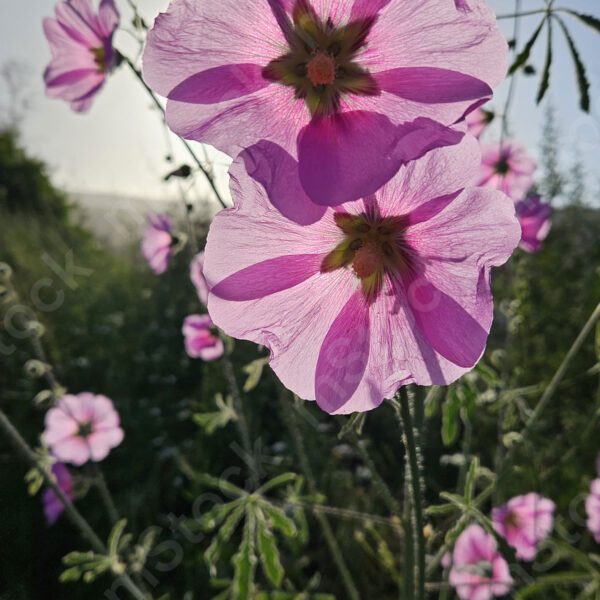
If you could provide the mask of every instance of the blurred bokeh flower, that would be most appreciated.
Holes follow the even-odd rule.
[[[208,302],[208,296],[210,289],[203,274],[204,261],[205,257],[204,252],[200,252],[193,259],[190,266],[190,278],[194,285],[201,302],[206,306]]]
[[[527,252],[535,252],[541,249],[543,242],[549,234],[552,223],[551,219],[552,209],[549,203],[544,203],[539,195],[532,195],[522,201],[516,202],[516,211],[522,230],[522,238],[520,243],[520,247]]]
[[[70,103],[72,109],[77,112],[84,112],[89,109],[96,94],[102,86],[108,73],[113,69],[117,62],[117,54],[112,45],[112,39],[119,22],[119,14],[113,0],[102,0],[96,14],[90,0],[71,0],[58,3],[55,8],[56,18],[45,18],[43,24],[45,34],[51,47],[52,59],[44,73],[46,93],[49,97],[62,99]]]
[[[490,111],[479,108],[470,113],[466,118],[466,121],[469,133],[477,138],[479,138],[494,118],[494,113]]]
[[[85,392],[75,395],[65,395],[56,406],[48,411],[45,418],[45,430],[42,435],[42,440],[56,458],[60,461],[80,466],[91,460],[97,463],[107,457],[110,451],[121,443],[124,437],[124,433],[120,426],[120,420],[111,400],[103,396]]]
[[[461,600],[490,600],[495,596],[503,596],[508,594],[514,582],[510,574],[508,564],[497,550],[497,543],[493,536],[485,531],[481,526],[474,524],[463,531],[456,542],[452,557],[452,566],[449,576],[449,582],[456,590],[457,594]]]
[[[458,11],[451,0],[390,0],[382,2],[335,0],[298,0],[283,3],[270,0],[223,0],[217,3],[172,0],[167,12],[160,15],[149,34],[143,58],[143,76],[150,87],[168,99],[166,119],[172,130],[185,138],[209,143],[232,156],[261,140],[267,140],[299,162],[300,180],[312,201],[331,206],[369,196],[394,175],[401,164],[418,157],[414,137],[397,125],[421,119],[421,126],[431,119],[449,127],[494,94],[492,89],[502,81],[506,73],[507,46],[490,7],[478,0],[474,10]]]
[[[533,185],[533,175],[537,167],[536,162],[528,155],[526,150],[520,143],[513,141],[505,141],[504,143],[482,144],[482,162],[478,185],[501,190],[515,201],[521,200]]]
[[[551,500],[542,497],[535,493],[513,497],[506,505],[492,509],[492,518],[495,530],[505,539],[509,545],[516,549],[517,558],[527,561],[532,561],[535,557],[540,543],[547,537],[553,526],[556,506]]]
[[[186,352],[192,358],[200,358],[205,361],[212,361],[222,356],[224,349],[222,340],[212,333],[213,323],[209,315],[191,315],[185,318],[182,330],[184,337]]]
[[[172,233],[172,224],[171,220],[168,216],[161,214],[151,214],[147,216],[148,224],[145,230],[141,246],[141,250],[144,257],[148,262],[151,269],[158,275],[164,273],[172,256],[173,252],[174,241]]]
[[[51,488],[47,488],[43,494],[42,500],[47,523],[52,526],[64,511],[64,505]],[[59,488],[70,501],[74,499],[72,478],[67,468],[63,463],[57,462],[52,467],[52,473]]]
[[[301,226],[285,217],[288,205],[299,211],[310,202],[290,173],[274,170],[268,160],[261,164],[256,156],[254,173],[265,172],[266,187],[251,178],[243,166],[244,155],[235,160],[231,170],[234,208],[217,214],[209,232],[204,273],[211,288],[208,307],[212,320],[229,335],[264,345],[271,349],[271,366],[285,385],[303,399],[316,399],[320,407],[331,414],[370,410],[395,394],[399,386],[413,381],[421,385],[448,384],[470,370],[482,356],[493,317],[493,304],[490,289],[490,267],[504,264],[520,240],[521,234],[512,203],[502,192],[469,186],[479,168],[480,146],[473,136],[466,136],[460,145],[433,151],[403,169],[374,196],[327,211],[313,224]],[[268,201],[269,189],[279,190],[279,211]]]

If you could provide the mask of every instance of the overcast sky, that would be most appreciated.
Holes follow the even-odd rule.
[[[176,197],[177,183],[163,184],[160,177],[170,170],[164,158],[167,153],[167,136],[144,91],[125,66],[110,77],[87,116],[76,115],[64,101],[46,99],[41,74],[51,55],[42,31],[42,18],[53,14],[54,0],[0,0],[0,64],[16,60],[26,68],[28,110],[22,123],[23,140],[30,152],[48,162],[54,183],[71,192],[94,192],[155,198]],[[570,29],[585,62],[592,85],[592,114],[588,116],[579,111],[572,63],[560,31],[556,27],[556,52],[550,89],[562,131],[565,164],[569,165],[576,153],[586,165],[592,189],[596,190],[599,179],[596,173],[600,154],[600,35],[574,21]],[[511,118],[512,134],[523,142],[536,156],[543,115],[534,103],[539,78],[519,76]],[[558,5],[600,16],[600,0],[557,0]],[[149,22],[168,5],[168,0],[139,0],[138,5]],[[226,191],[228,157],[211,151],[219,178],[219,186]],[[521,19],[521,42],[525,41],[539,22],[539,15]],[[136,47],[126,32],[118,32],[116,46],[130,54]],[[499,15],[512,12],[513,0],[488,0]],[[544,61],[545,33],[533,55],[532,63],[540,68]],[[122,23],[128,23],[131,15],[125,0],[116,0],[122,13]],[[522,0],[523,11],[543,6],[542,0]],[[170,136],[178,161],[187,160],[175,137]],[[500,20],[501,28],[508,38],[512,37],[512,20]],[[504,83],[497,93],[493,106],[501,107],[506,88]],[[199,183],[195,192],[199,197],[205,193],[204,184]]]

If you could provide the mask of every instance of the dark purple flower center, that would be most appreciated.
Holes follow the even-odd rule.
[[[93,432],[93,425],[91,421],[90,421],[83,423],[79,424],[79,430],[78,428],[77,436],[85,438],[88,438]]]
[[[511,529],[515,529],[519,528],[520,522],[519,517],[517,513],[513,511],[510,511],[507,515],[505,519],[505,525],[506,527]]]
[[[108,68],[107,58],[106,51],[104,47],[100,47],[98,48],[93,48],[90,50],[94,56],[94,61],[97,66],[100,73],[104,73],[107,72]]]
[[[296,98],[305,100],[312,115],[331,115],[340,108],[340,98],[344,95],[374,96],[381,93],[375,80],[365,69],[355,62],[356,56],[366,44],[366,39],[375,21],[375,17],[354,20],[341,27],[335,27],[329,18],[325,23],[320,20],[308,0],[296,0],[292,14],[293,21],[284,33],[289,45],[289,52],[270,62],[263,70],[263,75],[266,79],[294,88]]]
[[[345,238],[324,259],[321,265],[321,273],[329,272],[342,268],[351,267],[355,275],[360,279],[365,297],[370,300],[376,298],[383,286],[385,274],[399,273],[410,267],[410,252],[404,240],[406,225],[404,217],[389,217],[371,216],[366,214],[352,215],[345,213],[334,213],[336,226],[342,230]]]
[[[495,169],[496,173],[501,175],[505,175],[509,173],[511,169],[509,162],[509,156],[502,156],[495,165]]]

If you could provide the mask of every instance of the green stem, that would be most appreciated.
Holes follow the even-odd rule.
[[[119,516],[118,511],[108,488],[104,475],[96,463],[93,468],[94,478],[94,482],[99,492],[113,527],[119,520]]]
[[[282,389],[280,395],[283,416],[292,436],[300,468],[304,475],[310,492],[313,496],[317,496],[319,491],[305,451],[302,436],[293,405],[286,401],[289,397]],[[341,577],[344,586],[351,600],[360,600],[360,596],[345,561],[330,524],[324,512],[315,507],[314,513],[320,525],[328,547]]]
[[[425,550],[423,504],[419,463],[420,451],[418,447],[411,410],[411,403],[406,386],[402,386],[396,398],[399,398],[399,405],[400,417],[403,424],[409,465],[410,469],[408,484],[412,498],[412,506],[414,515],[416,548],[417,559],[415,600],[425,600]],[[396,401],[395,406],[398,406]]]
[[[0,428],[16,449],[31,466],[39,471],[43,478],[45,483],[54,493],[63,505],[65,514],[79,531],[83,538],[89,542],[93,550],[103,555],[109,554],[107,548],[89,524],[64,493],[42,465],[38,461],[35,455],[27,443],[12,424],[4,412],[0,408]],[[126,572],[118,577],[131,594],[138,600],[148,600],[148,598],[136,585]]]
[[[227,207],[217,188],[213,175],[209,171],[202,163],[188,142],[184,139],[179,137],[184,147],[196,165],[203,174],[213,191],[217,200],[224,209]],[[133,73],[141,83],[163,116],[164,120],[164,110],[158,98],[150,87],[146,83],[141,73],[130,59],[119,52],[119,54],[123,60],[130,68]]]

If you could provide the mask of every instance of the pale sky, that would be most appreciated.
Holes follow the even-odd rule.
[[[24,143],[30,152],[48,163],[54,183],[70,192],[93,192],[161,199],[178,196],[177,183],[163,184],[161,179],[170,169],[164,158],[167,153],[166,135],[157,112],[153,110],[144,90],[124,65],[112,75],[96,99],[89,113],[83,116],[73,113],[66,102],[45,98],[42,77],[43,70],[50,58],[50,52],[42,31],[43,16],[52,16],[55,0],[0,0],[0,65],[10,60],[21,62],[29,74],[26,98],[30,106],[22,125]],[[560,122],[566,165],[577,152],[586,165],[592,189],[597,190],[598,177],[596,172],[600,154],[600,36],[580,23],[572,22],[571,32],[587,67],[591,83],[592,113],[589,117],[580,111],[571,60],[560,31],[555,27],[556,49],[550,91]],[[536,155],[543,115],[534,100],[540,78],[519,76],[511,118],[512,135],[520,140]],[[557,4],[600,17],[600,0],[557,0]],[[138,0],[137,4],[148,22],[168,6],[168,0]],[[218,185],[226,194],[228,157],[209,151],[218,175]],[[127,32],[118,32],[115,45],[130,57],[136,46]],[[541,18],[538,14],[521,20],[521,46]],[[488,0],[498,14],[512,13],[513,0]],[[532,61],[539,69],[544,64],[545,34],[542,34]],[[131,13],[125,0],[116,0],[121,11],[123,24],[130,21]],[[522,10],[543,8],[543,0],[522,0]],[[175,137],[171,135],[171,143],[176,149],[177,163],[188,160]],[[506,89],[505,83],[497,92],[493,107],[501,108]],[[500,25],[507,37],[512,37],[512,20],[501,20]],[[207,188],[200,182],[194,193],[201,196]],[[195,145],[200,155],[201,148]]]

